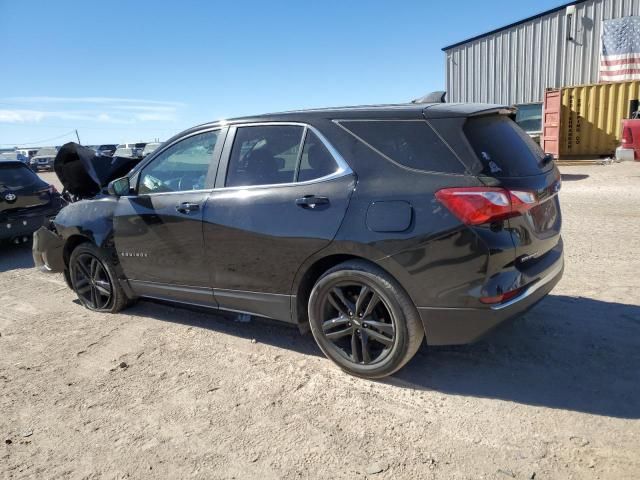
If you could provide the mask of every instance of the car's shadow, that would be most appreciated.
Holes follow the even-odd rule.
[[[451,394],[491,398],[531,405],[565,409],[624,418],[640,418],[640,306],[600,301],[587,298],[551,295],[522,318],[502,327],[479,342],[469,346],[423,348],[407,366],[385,382],[404,388],[434,390]],[[144,301],[126,311],[133,315],[209,329],[310,355],[321,355],[311,335],[300,335],[297,329],[277,322],[253,318],[249,323],[237,322],[238,316],[209,311],[197,311]],[[0,271],[33,268],[30,243],[22,245],[3,245],[0,249]]]
[[[29,242],[18,245],[15,245],[8,242],[4,242],[0,243],[0,272],[4,272],[17,269],[33,268],[34,264],[31,250],[32,246],[31,240]]]
[[[435,390],[451,394],[491,398],[545,407],[564,409],[622,418],[640,418],[640,306],[600,301],[587,298],[550,295],[526,315],[494,332],[478,343],[466,346],[433,348],[419,353],[409,365],[388,381],[401,387]]]
[[[434,390],[450,394],[500,399],[530,405],[571,410],[621,418],[640,418],[640,307],[579,297],[550,295],[526,315],[492,333],[474,345],[451,347],[424,347],[404,369],[384,382],[403,388]],[[202,312],[148,302],[140,302],[126,313],[209,329],[310,355],[321,355],[310,334],[302,336],[297,329],[275,322],[254,318],[248,324],[232,320],[237,316]]]
[[[313,355],[322,355],[311,335],[301,335],[298,327],[281,322],[259,317],[248,317],[222,311],[203,308],[178,306],[165,302],[153,300],[145,300],[138,302],[126,310],[127,314],[143,317],[150,317],[156,320],[182,324],[189,326],[208,329],[246,339],[295,351],[302,354]]]
[[[589,175],[585,174],[572,174],[562,173],[561,176],[561,180],[564,181],[576,181],[583,180],[589,178]]]

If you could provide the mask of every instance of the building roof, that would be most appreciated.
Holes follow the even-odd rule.
[[[569,6],[579,4],[588,0],[575,0],[554,8],[534,15],[521,20],[490,31],[447,46],[441,49],[445,51],[482,38],[517,26],[530,21],[562,10]]]

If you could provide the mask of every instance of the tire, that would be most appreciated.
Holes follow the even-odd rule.
[[[345,371],[356,376],[372,379],[381,378],[392,374],[404,366],[417,352],[424,337],[424,330],[416,308],[408,295],[395,279],[380,268],[365,261],[354,260],[342,263],[330,269],[319,278],[311,292],[308,305],[309,321],[312,333],[318,345],[325,355]]]
[[[90,310],[100,312],[116,313],[129,305],[131,301],[125,293],[120,284],[114,267],[115,261],[109,253],[89,242],[78,245],[72,252],[69,261],[69,275],[72,287],[82,305]],[[91,276],[93,280],[87,280],[87,275]]]

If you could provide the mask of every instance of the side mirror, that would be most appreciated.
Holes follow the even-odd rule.
[[[130,192],[130,185],[129,178],[125,176],[115,180],[111,181],[108,185],[107,190],[110,195],[119,196],[128,195]]]

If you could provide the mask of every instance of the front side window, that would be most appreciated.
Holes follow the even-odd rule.
[[[270,125],[266,126],[256,126],[238,127],[233,145],[226,177],[225,186],[230,187],[290,183],[294,181],[304,130],[303,126],[283,125]]]
[[[203,189],[210,187],[206,183],[207,174],[213,158],[213,152],[216,144],[220,139],[219,131],[209,131],[189,137],[171,146],[161,153],[148,165],[142,169],[138,188],[138,194],[186,191]]]

